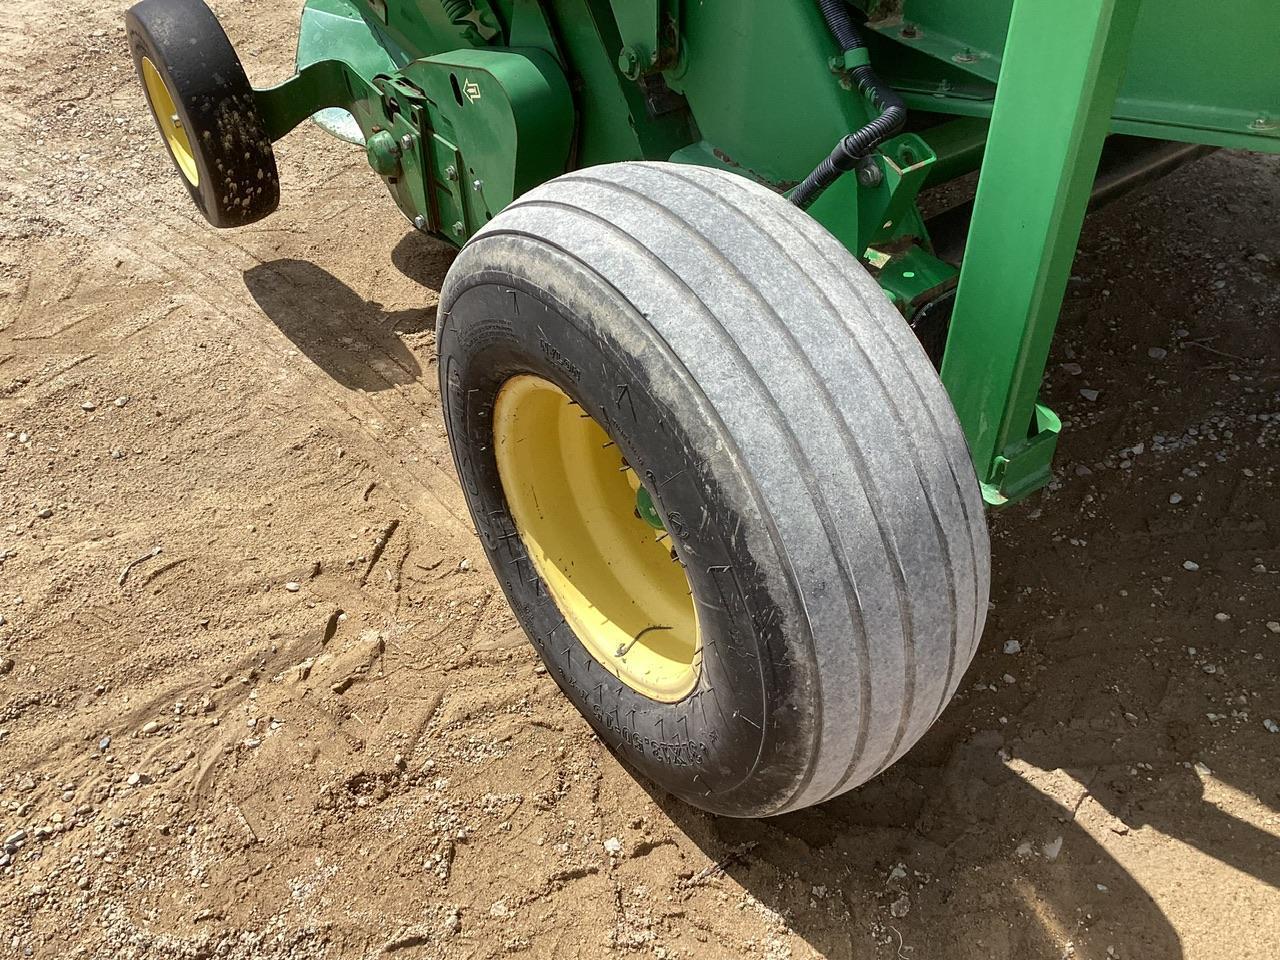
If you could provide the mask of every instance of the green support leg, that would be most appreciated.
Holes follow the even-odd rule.
[[[996,506],[1019,498],[1047,483],[1060,423],[1053,413],[1036,401],[1097,165],[1126,61],[1140,0],[1015,0],[942,372],[943,377],[966,434],[986,500]]]

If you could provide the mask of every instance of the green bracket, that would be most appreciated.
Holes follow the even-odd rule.
[[[309,64],[288,80],[274,87],[255,90],[255,101],[268,135],[273,142],[280,139],[309,117],[325,108],[338,107],[349,110],[356,117],[362,128],[372,125],[381,112],[379,91],[346,63],[338,60],[324,60]]]
[[[879,182],[873,185],[861,184],[858,172],[850,172],[841,177],[817,199],[807,211],[851,251],[864,251],[873,246],[881,246],[906,238],[925,240],[927,233],[914,202],[936,158],[932,149],[924,140],[913,134],[904,134],[884,142],[872,159],[879,171]]]
[[[990,502],[1008,502],[1025,495],[1049,479],[1048,462],[1061,424],[1036,401],[1102,147],[1124,67],[1140,0],[1078,0],[1068,3],[1015,0],[964,260],[941,373],[967,437],[975,467]]]
[[[876,279],[894,304],[908,319],[926,302],[955,286],[959,273],[956,267],[937,258],[914,242],[884,248],[874,247],[868,249],[865,258],[876,274]]]
[[[674,67],[679,52],[675,18],[667,15],[667,0],[609,0],[622,42],[622,48],[618,55],[619,72],[630,79],[636,79],[645,74]]]
[[[1014,503],[1047,484],[1052,478],[1052,462],[1061,428],[1061,422],[1057,415],[1047,407],[1036,403],[1032,431],[1026,439],[1013,445],[1002,454],[995,457],[990,477],[980,484],[984,500],[993,508]]]

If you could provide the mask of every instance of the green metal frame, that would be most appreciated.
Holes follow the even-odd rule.
[[[995,505],[1016,499],[1046,483],[1061,421],[1036,401],[1049,349],[1141,0],[1084,0],[1048,5],[1032,0],[1017,0],[1005,47],[1002,77],[992,117],[941,375],[966,433],[987,501]],[[1036,83],[1047,72],[1055,78],[1051,85]]]
[[[874,157],[877,176],[843,176],[808,211],[867,265],[908,320],[926,303],[954,292],[954,307],[941,372],[968,439],[985,498],[993,506],[1015,501],[1047,482],[1061,422],[1037,396],[1104,138],[1110,131],[1280,152],[1280,89],[1275,73],[1280,6],[1272,0],[1223,0],[1211,14],[1202,1],[1047,0],[854,0],[868,15],[870,59],[916,114],[943,120],[885,142]],[[872,108],[853,91],[850,73],[867,55],[840,56],[813,0],[682,3],[678,0],[307,0],[299,36],[297,76],[256,96],[271,139],[279,139],[309,115],[337,134],[365,143],[369,161],[411,223],[459,245],[522,191],[567,170],[620,159],[667,159],[728,169],[785,193],[803,178],[842,135],[868,122]],[[919,192],[981,168],[965,257],[959,268],[936,257],[916,202]]]

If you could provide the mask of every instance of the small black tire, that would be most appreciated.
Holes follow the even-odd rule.
[[[271,142],[255,102],[253,90],[232,45],[212,11],[202,0],[143,0],[126,11],[126,28],[134,63],[151,112],[180,177],[200,211],[215,228],[240,227],[258,221],[276,209],[279,202],[279,178]]]
[[[486,553],[514,611],[558,684],[611,748],[659,786],[708,811],[733,816],[772,815],[820,803],[874,777],[909,749],[940,715],[975,653],[988,608],[989,544],[983,504],[962,431],[936,372],[911,331],[864,268],[814,220],[766,189],[732,173],[674,164],[622,163],[570,173],[526,193],[474,236],[455,260],[441,294],[437,336],[446,427],[465,495]],[[655,699],[623,681],[620,664],[593,654],[542,573],[549,549],[526,533],[542,516],[517,522],[499,465],[510,431],[496,427],[501,392],[530,377],[552,383],[617,445],[622,466],[641,476],[688,577],[700,632],[696,684],[679,698]],[[551,518],[577,507],[545,486],[538,507]],[[532,444],[531,466],[557,454],[550,444]],[[565,564],[557,576],[585,578],[584,568]]]

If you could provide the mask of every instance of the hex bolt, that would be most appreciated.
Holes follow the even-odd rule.
[[[619,54],[617,63],[619,71],[629,79],[637,79],[640,74],[640,66],[641,60],[639,51],[635,47],[629,46],[623,48]]]
[[[446,167],[444,174],[447,181],[456,181],[458,178],[458,170],[453,164]]]
[[[424,216],[418,215],[413,218],[413,226],[420,231],[426,232],[427,228],[427,222]]]
[[[857,169],[857,179],[861,187],[871,188],[879,186],[883,180],[883,173],[877,163],[867,156],[859,165]]]
[[[1273,120],[1266,114],[1261,114],[1250,125],[1251,129],[1259,131],[1268,131],[1276,128],[1277,122]]]
[[[483,179],[477,179],[473,181],[472,187],[474,191],[479,192],[483,190],[484,184]]]
[[[400,146],[405,153],[412,151],[414,144],[414,138],[412,134],[404,134],[400,140]]]
[[[455,235],[460,236],[463,234],[465,228],[463,222],[459,220],[452,225],[452,231]]]

